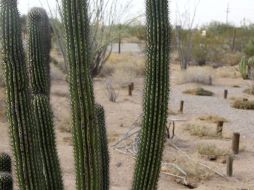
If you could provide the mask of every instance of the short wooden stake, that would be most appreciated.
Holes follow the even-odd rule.
[[[182,113],[183,113],[184,109],[184,103],[183,99],[180,103],[180,107],[179,112]]]
[[[226,90],[228,89],[224,90],[224,99],[227,99],[228,97],[228,90]]]
[[[223,129],[224,122],[223,121],[219,121],[217,125],[217,135],[220,137],[222,137]]]
[[[233,163],[234,159],[232,155],[229,155],[227,158],[227,176],[232,177],[233,175]]]
[[[240,140],[240,133],[235,133],[233,134],[232,145],[232,149],[234,154],[239,154]]]
[[[134,82],[133,82],[130,84],[133,92],[134,89]]]
[[[129,96],[132,96],[133,86],[130,84],[128,87]]]

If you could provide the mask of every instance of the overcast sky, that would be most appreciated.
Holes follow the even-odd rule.
[[[185,21],[188,20],[185,15],[189,15],[191,19],[197,4],[197,8],[195,20],[195,26],[199,26],[207,23],[211,21],[217,21],[226,22],[227,7],[229,7],[228,19],[230,23],[238,25],[242,24],[245,20],[246,23],[253,22],[254,24],[254,0],[200,0],[200,3],[198,5],[198,0],[169,0],[170,4],[171,20],[172,24],[177,22],[177,18]],[[45,4],[46,0],[18,0],[19,5],[19,9],[22,14],[25,14],[31,7],[36,6],[41,6],[41,2],[45,8],[49,8],[46,3]],[[134,15],[138,15],[144,12],[144,0],[134,0],[129,10],[128,17],[130,17]],[[52,10],[56,9],[55,0],[48,0]],[[123,2],[126,2],[130,0],[120,0]],[[187,12],[189,14],[183,14]]]

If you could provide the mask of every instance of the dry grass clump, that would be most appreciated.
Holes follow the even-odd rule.
[[[254,88],[247,88],[249,89],[245,89],[244,92],[245,93],[250,95],[254,95]]]
[[[221,59],[221,63],[224,65],[233,66],[238,65],[243,55],[241,52],[235,52],[233,53],[225,53]]]
[[[199,87],[200,88],[190,89],[185,91],[182,93],[188,94],[200,96],[212,96],[215,94],[213,92],[209,91]]]
[[[102,71],[100,76],[106,77],[107,76],[113,76],[111,77],[121,85],[119,86],[126,86],[128,83],[132,82],[134,78],[141,76],[143,76],[145,71],[145,60],[143,55],[134,54],[128,53],[116,54],[118,53],[112,53],[108,61],[105,65]]]
[[[230,153],[231,152],[227,149],[224,149],[220,148],[213,144],[199,144],[198,147],[198,153],[203,156],[217,156],[217,157],[229,155]]]
[[[185,128],[185,130],[189,132],[192,136],[205,137],[217,137],[217,136],[214,129],[210,126],[195,124],[188,124]]]
[[[220,67],[216,69],[216,75],[217,77],[226,78],[233,78],[231,79],[241,78],[241,75],[239,71],[239,67],[237,66],[223,66],[225,67]]]
[[[200,165],[198,162],[198,160],[190,160],[185,157],[181,156],[177,156],[172,164],[164,165],[162,167],[162,172],[171,173],[178,176],[183,176],[190,180],[200,181],[209,179],[213,174],[213,173],[208,170]]]
[[[195,83],[207,85],[212,85],[213,77],[213,69],[210,67],[201,67],[195,66],[193,67],[189,67],[186,71],[182,71],[178,74],[176,83],[177,82],[178,84]]]
[[[203,115],[205,116],[200,116],[198,119],[202,121],[204,121],[212,123],[217,123],[223,121],[224,122],[228,122],[228,120],[226,118],[218,116],[219,115]]]
[[[248,99],[241,100],[237,99],[239,100],[235,100],[232,105],[233,108],[247,110],[254,110],[254,103],[253,99],[252,101],[246,100]]]

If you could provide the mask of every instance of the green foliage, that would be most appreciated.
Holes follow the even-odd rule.
[[[136,163],[135,172],[132,188],[134,190],[153,190],[157,189],[157,186],[160,170],[162,156],[165,139],[165,129],[167,117],[169,89],[169,63],[170,41],[170,29],[168,11],[168,0],[155,1],[149,0],[146,3],[147,31],[149,35],[147,37],[147,56],[146,71],[145,84],[144,101],[143,110],[144,108],[143,125],[141,135],[141,143],[139,149]]]
[[[7,154],[5,153],[1,153],[0,156],[0,172],[7,172],[11,173],[12,169],[11,157]]]
[[[0,189],[3,190],[13,190],[13,181],[12,177],[9,173],[1,172],[0,173]]]
[[[245,56],[243,57],[242,58],[239,65],[239,69],[243,79],[248,79],[248,61],[246,57]]]
[[[38,133],[39,149],[41,153],[41,159],[43,164],[43,168],[45,180],[45,189],[52,190],[59,190],[63,189],[63,184],[60,166],[56,148],[54,125],[53,124],[53,117],[50,106],[49,99],[49,92],[50,86],[49,81],[49,62],[50,44],[51,42],[50,37],[49,22],[46,11],[40,8],[33,8],[28,15],[28,43],[29,47],[28,56],[30,72],[30,78],[32,93],[32,105],[33,115],[38,129]]]
[[[244,49],[244,52],[247,57],[251,57],[254,56],[254,39],[253,39],[249,40],[249,41],[246,45]]]
[[[31,103],[27,73],[25,61],[24,51],[22,46],[21,25],[19,14],[17,8],[17,0],[1,0],[1,12],[0,16],[2,33],[1,31],[1,42],[3,54],[3,61],[5,73],[5,77],[8,107],[8,112],[10,127],[10,137],[12,144],[18,186],[20,190],[40,190],[44,189],[43,171],[42,166],[37,138],[37,129],[32,116]]]
[[[109,188],[109,157],[108,144],[106,127],[105,120],[105,113],[104,108],[100,105],[96,104],[95,111],[96,109],[96,114],[98,122],[99,129],[100,131],[101,145],[102,163],[103,181],[103,190],[108,190]]]
[[[75,159],[76,177],[76,189],[79,190],[87,189],[92,190],[99,190],[103,189],[103,180],[101,148],[100,131],[96,119],[93,86],[90,71],[91,58],[90,41],[89,22],[87,6],[87,0],[63,0],[62,5],[63,3],[64,26],[66,34],[67,53],[69,68],[69,79],[72,109],[73,137],[74,155]]]

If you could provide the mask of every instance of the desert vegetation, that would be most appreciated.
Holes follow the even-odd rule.
[[[27,14],[19,15],[18,0],[0,0],[0,27],[1,31],[0,82],[0,190],[7,190],[69,190],[73,189],[104,190],[135,190],[198,189],[203,190],[218,189],[254,189],[253,176],[254,147],[252,141],[254,134],[253,121],[254,99],[254,24],[237,25],[215,21],[195,27],[192,22],[170,22],[170,3],[166,0],[155,1],[147,0],[144,5],[145,14],[122,21],[121,17],[131,9],[129,2],[101,0],[64,0],[57,2],[57,10],[51,6],[30,8]]]

